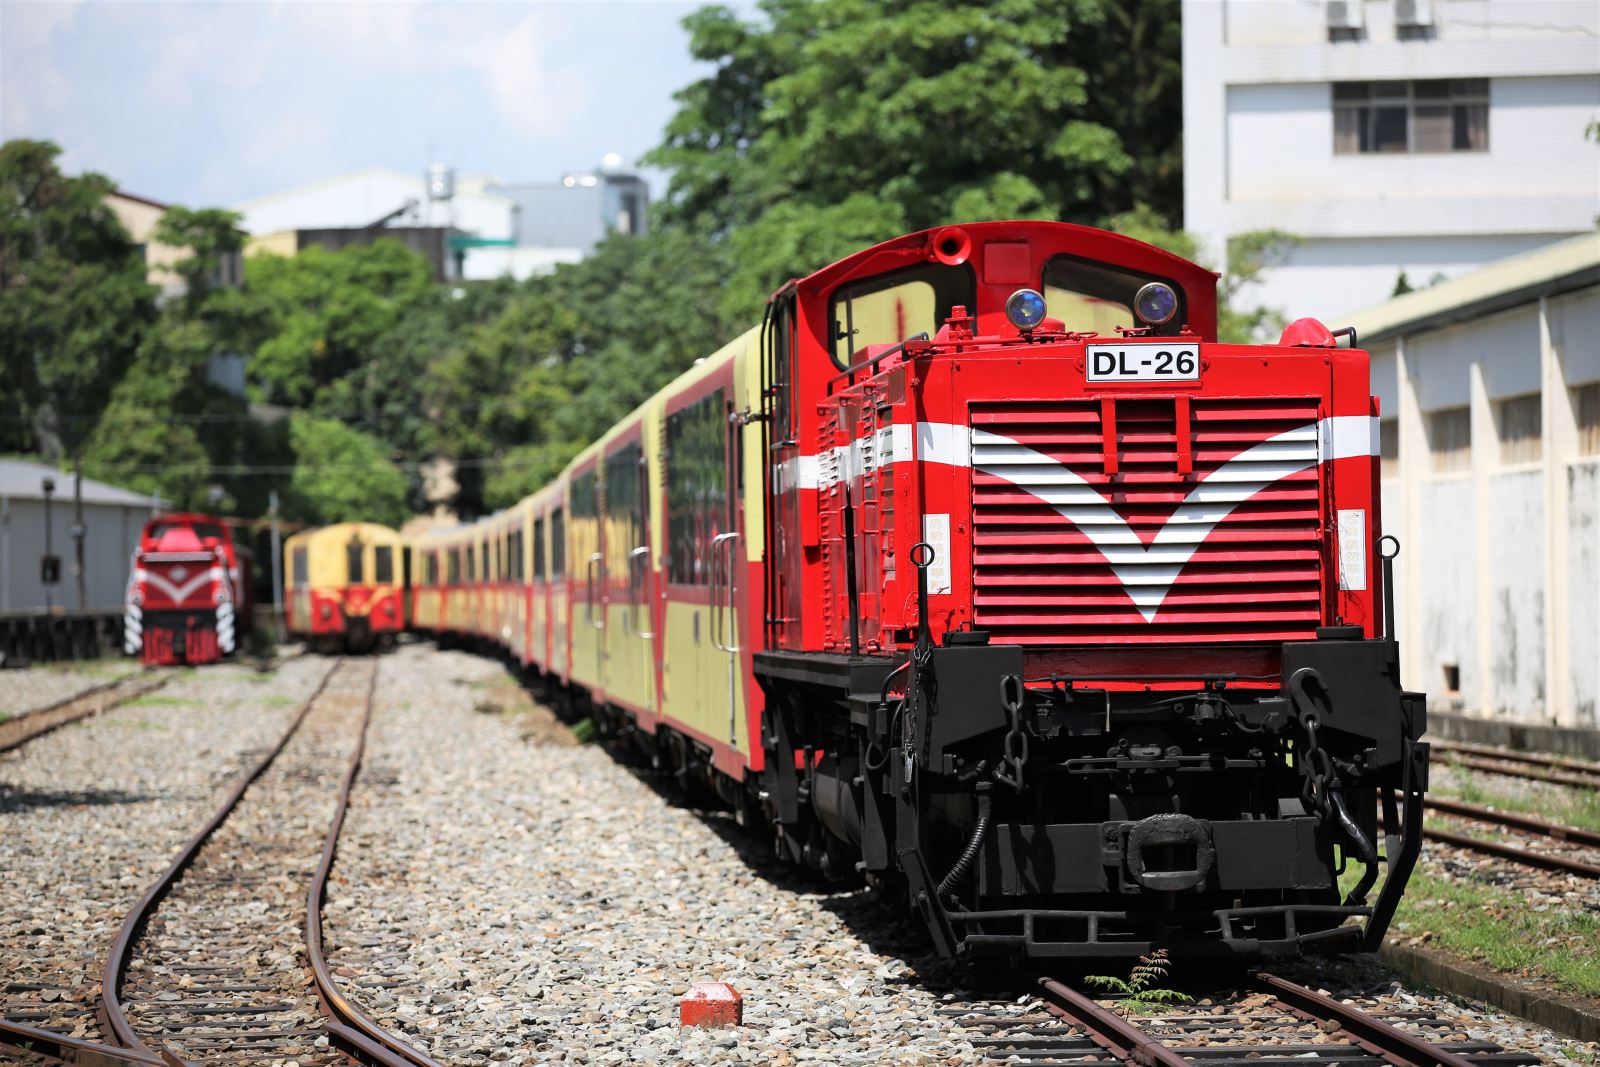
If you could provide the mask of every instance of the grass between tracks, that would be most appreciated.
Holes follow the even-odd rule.
[[[135,698],[124,702],[121,706],[125,708],[140,707],[201,707],[204,702],[198,699],[151,694]]]
[[[1542,980],[1560,989],[1588,997],[1600,997],[1600,916],[1553,907],[1537,912],[1521,894],[1441,878],[1420,870],[1413,873],[1399,908],[1391,936],[1420,938],[1433,947],[1479,961],[1498,971]]]
[[[1494,788],[1485,782],[1485,776],[1450,761],[1451,783],[1443,788],[1435,788],[1430,791],[1468,803],[1496,808],[1503,811],[1523,813],[1577,828],[1600,831],[1600,791],[1555,785],[1540,789],[1523,789],[1517,792]]]

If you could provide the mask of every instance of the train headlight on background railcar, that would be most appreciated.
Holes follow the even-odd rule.
[[[1045,298],[1036,290],[1024,288],[1018,290],[1009,296],[1006,302],[1005,309],[1008,320],[1021,331],[1028,331],[1038,327],[1045,317],[1047,309]]]
[[[1171,286],[1161,282],[1150,282],[1140,288],[1134,297],[1133,310],[1140,321],[1151,326],[1159,326],[1171,320],[1178,310],[1178,296]]]

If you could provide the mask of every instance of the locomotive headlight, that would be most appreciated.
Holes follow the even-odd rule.
[[[1038,291],[1024,288],[1016,291],[1008,297],[1005,307],[1008,320],[1020,330],[1027,331],[1036,328],[1046,316],[1046,300]]]
[[[1171,320],[1178,310],[1178,301],[1177,294],[1171,286],[1161,282],[1151,282],[1140,288],[1134,298],[1133,309],[1140,321],[1148,325],[1161,325]]]

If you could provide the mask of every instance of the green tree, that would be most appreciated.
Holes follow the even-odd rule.
[[[720,309],[725,322],[749,322],[775,284],[877,240],[946,222],[1012,217],[1061,218],[1092,223],[1142,206],[1171,221],[1180,212],[1181,99],[1177,0],[1006,0],[954,3],[943,0],[764,0],[760,21],[744,22],[723,6],[704,7],[686,20],[692,55],[715,69],[677,94],[679,108],[649,161],[674,172],[662,218],[727,239],[733,265]]]
[[[47,142],[15,139],[0,146],[0,449],[53,451],[74,449],[92,430],[92,421],[81,417],[101,411],[126,370],[155,311],[154,290],[146,283],[143,259],[105,200],[115,185],[97,173],[67,178],[57,168],[58,147]]]
[[[317,523],[371,521],[399,527],[410,513],[407,506],[408,478],[392,461],[383,442],[340,421],[298,414],[289,419],[289,438],[296,460],[285,503],[285,512],[290,518]]]
[[[681,227],[669,227],[640,238],[613,236],[586,259],[525,283],[495,319],[470,326],[457,345],[432,364],[422,391],[430,423],[425,437],[428,453],[452,458],[479,457],[489,462],[459,470],[460,508],[467,514],[511,503],[558,472],[571,455],[701,357],[728,341],[714,302],[705,298],[725,283],[724,259],[709,241]]]
[[[219,209],[193,209],[172,205],[158,222],[153,235],[156,242],[186,251],[185,257],[173,264],[173,269],[184,280],[186,300],[192,308],[198,308],[218,287],[217,281],[220,269],[227,258],[241,252],[246,235],[238,228],[240,213]]]
[[[708,220],[719,233],[758,221],[772,206],[799,198],[814,205],[841,204],[861,192],[893,206],[912,229],[948,221],[959,202],[1001,213],[1092,219],[1145,204],[1171,219],[1179,213],[1180,89],[1177,0],[1001,0],[985,3],[936,0],[764,0],[762,21],[745,22],[721,5],[704,8],[685,20],[693,58],[715,65],[711,74],[678,93],[679,107],[651,161],[674,171],[666,211],[670,221]]]
[[[265,337],[250,357],[249,376],[259,400],[296,407],[312,405],[326,388],[382,357],[378,342],[396,325],[411,304],[427,296],[432,284],[426,260],[393,239],[382,239],[369,246],[353,246],[332,252],[312,246],[294,257],[252,256],[246,264],[246,289],[261,308]]]

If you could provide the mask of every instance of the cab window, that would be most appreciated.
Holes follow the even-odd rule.
[[[363,552],[364,544],[359,538],[353,538],[346,545],[347,568],[346,581],[351,584],[364,582]]]
[[[969,267],[930,263],[850,283],[835,290],[830,303],[834,361],[843,369],[851,364],[851,355],[870,345],[894,344],[918,333],[935,334],[956,304],[972,308],[975,302],[973,277]]]
[[[374,548],[374,582],[379,583],[393,583],[393,550],[391,546],[385,545],[379,545]]]
[[[1131,327],[1140,325],[1132,310],[1134,296],[1142,286],[1153,281],[1167,281],[1179,295],[1179,309],[1170,321],[1155,328],[1155,334],[1165,336],[1176,335],[1187,320],[1182,288],[1165,279],[1136,274],[1101,263],[1058,255],[1044,269],[1041,290],[1046,300],[1047,316],[1061,321],[1068,332],[1089,332],[1114,337],[1116,326]]]

